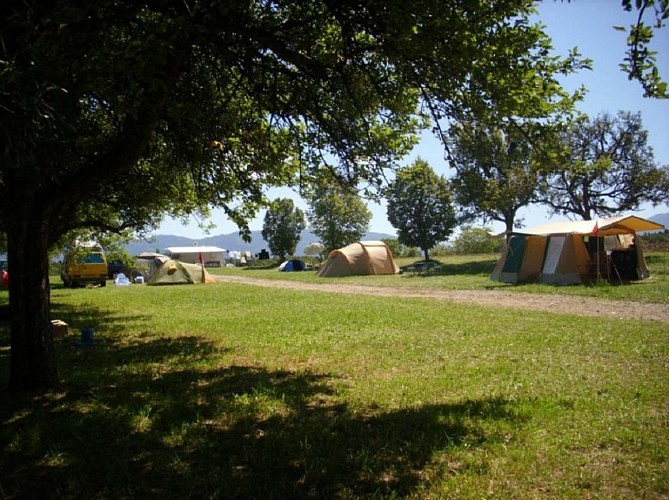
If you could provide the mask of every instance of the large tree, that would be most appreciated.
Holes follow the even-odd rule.
[[[384,170],[395,165],[413,143],[409,136],[421,122],[415,117],[419,101],[437,120],[461,113],[513,113],[522,101],[525,112],[545,114],[545,104],[570,101],[556,84],[556,75],[580,66],[570,54],[564,61],[548,57],[550,42],[540,28],[529,23],[534,0],[466,1],[306,0],[226,2],[169,0],[162,2],[26,0],[5,5],[0,20],[0,227],[7,235],[10,275],[11,340],[10,389],[15,391],[55,387],[58,381],[50,330],[48,251],[70,231],[81,227],[97,230],[145,229],[153,227],[165,212],[177,216],[221,206],[242,228],[262,202],[265,186],[312,182],[314,167],[329,162],[331,172],[352,185],[379,186]]]
[[[328,254],[333,250],[360,240],[368,230],[372,214],[358,194],[349,187],[335,183],[322,183],[313,189],[310,199],[310,209],[307,214],[311,229],[324,246],[324,254]]]
[[[271,252],[279,257],[280,262],[285,261],[286,256],[294,254],[302,232],[306,226],[305,216],[302,210],[294,205],[293,201],[288,198],[279,198],[271,202],[268,207],[263,221],[262,236],[268,244]]]
[[[450,166],[455,169],[455,174],[451,179],[452,187],[456,201],[461,210],[460,216],[464,220],[498,221],[504,223],[507,234],[513,232],[518,211],[532,203],[543,184],[545,161],[536,161],[544,156],[544,151],[541,147],[540,127],[531,123],[520,124],[515,121],[509,121],[491,125],[481,121],[467,121],[452,126],[449,130],[450,158]]]
[[[423,252],[425,261],[429,261],[429,250],[439,243],[448,239],[457,224],[449,183],[442,177],[437,175],[427,162],[419,158],[412,165],[400,169],[386,191],[388,219],[392,226],[397,229],[399,242],[405,245],[419,247]]]
[[[559,165],[548,179],[547,191],[543,200],[551,209],[553,213],[575,216],[584,220],[590,220],[596,216],[606,216],[621,212],[638,210],[643,203],[663,204],[669,197],[669,169],[655,165],[652,149],[647,144],[647,132],[643,127],[640,115],[621,111],[617,115],[603,114],[592,119],[585,116],[573,122],[559,137],[561,154]]]

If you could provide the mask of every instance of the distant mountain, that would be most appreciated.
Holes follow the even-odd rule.
[[[666,229],[669,229],[669,213],[666,213],[662,214],[658,214],[654,215],[651,217],[649,217],[649,220],[664,225]]]
[[[251,235],[252,239],[250,243],[245,243],[238,233],[223,234],[195,240],[188,238],[172,235],[157,235],[149,240],[137,240],[127,244],[126,248],[130,255],[136,255],[144,251],[155,252],[164,252],[168,247],[181,246],[190,246],[196,244],[200,246],[216,246],[227,250],[250,251],[253,256],[264,249],[269,250],[267,242],[262,238],[261,231],[252,231]],[[309,231],[303,231],[296,251],[296,255],[304,255],[304,250],[309,244],[318,242],[319,238]],[[389,234],[370,232],[365,234],[362,240],[370,240],[393,239],[397,237]]]

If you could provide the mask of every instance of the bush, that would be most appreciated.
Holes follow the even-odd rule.
[[[457,238],[454,239],[452,247],[454,252],[458,254],[474,254],[499,252],[503,249],[504,243],[504,239],[500,237],[492,236],[487,228],[477,228],[465,227]]]

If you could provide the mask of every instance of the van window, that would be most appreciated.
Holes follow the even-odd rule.
[[[84,257],[84,263],[91,264],[100,264],[104,263],[103,257],[102,254],[98,253],[89,253],[91,254],[86,254]]]

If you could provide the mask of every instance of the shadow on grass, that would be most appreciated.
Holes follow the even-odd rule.
[[[248,266],[243,268],[243,271],[262,271],[273,270],[278,269],[279,265],[278,263],[273,262],[273,263],[265,265],[256,265]]]
[[[507,400],[493,398],[387,411],[374,407],[351,409],[333,387],[331,375],[273,370],[259,366],[229,365],[217,360],[228,353],[205,338],[193,337],[149,338],[132,342],[112,341],[91,349],[77,349],[62,342],[58,344],[63,390],[36,398],[3,395],[0,405],[0,478],[4,497],[164,497],[285,498],[396,495],[414,494],[430,475],[427,470],[441,455],[490,445],[502,438],[497,420],[513,425],[522,421]],[[0,366],[5,373],[7,356],[1,357]]]

